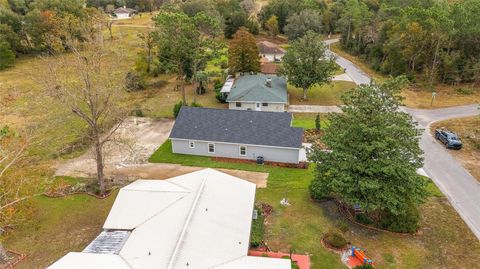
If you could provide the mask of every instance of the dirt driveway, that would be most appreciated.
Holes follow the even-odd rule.
[[[106,176],[117,181],[132,181],[139,178],[158,179],[164,179],[203,169],[205,169],[200,167],[192,167],[175,164],[154,164],[148,163],[148,159],[155,151],[155,150],[167,140],[173,125],[174,121],[169,119],[163,119],[157,120],[149,118],[129,117],[122,124],[115,133],[115,142],[108,142],[105,146],[105,172]],[[87,177],[94,177],[96,172],[96,164],[92,149],[79,157],[63,162],[57,165],[55,175],[60,176]],[[268,173],[253,172],[236,170],[222,169],[217,169],[223,172],[256,183],[259,188],[266,187],[268,175]]]

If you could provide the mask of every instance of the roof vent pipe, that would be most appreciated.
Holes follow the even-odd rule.
[[[265,86],[266,84],[266,86],[271,88],[272,86],[272,79],[271,78],[267,78],[266,81]]]

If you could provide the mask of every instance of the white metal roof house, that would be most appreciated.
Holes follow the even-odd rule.
[[[180,110],[169,138],[171,140],[173,153],[241,159],[255,160],[259,157],[263,157],[264,161],[297,164],[301,161],[300,154],[302,148],[303,128],[292,128],[292,114],[287,112],[280,113],[276,112],[266,112],[239,110],[231,110],[191,107],[184,106]]]
[[[252,75],[243,75],[236,79],[230,88],[230,92],[226,100],[229,104],[229,109],[240,110],[253,110],[260,111],[281,112],[285,112],[285,107],[288,103],[287,82],[285,78],[274,75],[258,74]]]
[[[121,189],[103,227],[104,231],[82,252],[70,252],[48,268],[53,269],[174,269],[185,268],[205,269],[209,268],[222,269],[291,269],[291,260],[248,256],[249,241],[256,187],[253,183],[210,169],[206,169],[165,180],[139,180]]]
[[[116,9],[112,12],[118,20],[119,19],[127,19],[132,17],[138,12],[135,10],[130,8],[126,8],[125,6]]]

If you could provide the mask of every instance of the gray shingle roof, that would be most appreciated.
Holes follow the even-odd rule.
[[[298,148],[302,148],[303,128],[291,128],[292,114],[285,112],[267,112],[236,110],[213,109],[207,108],[188,107],[184,106],[181,109],[170,135],[170,138],[219,142],[283,147]]]
[[[287,103],[287,84],[285,78],[272,75],[257,74],[255,75],[243,75],[236,80],[227,98],[226,102],[264,102]],[[267,79],[271,79],[271,88],[266,85]]]

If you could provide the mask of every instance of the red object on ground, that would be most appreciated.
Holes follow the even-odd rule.
[[[292,261],[296,262],[300,269],[310,269],[310,265],[311,265],[310,259],[308,255],[292,254],[292,258],[291,256]],[[252,256],[256,256],[258,257],[265,256],[273,258],[282,258],[286,256],[290,256],[290,253],[274,252],[261,251],[253,250],[249,250],[249,255]]]
[[[355,248],[354,250],[354,254],[355,256],[350,255],[349,257],[348,264],[351,268],[364,264],[365,259],[368,262],[370,260],[362,250]],[[372,262],[371,264],[374,266],[375,266]]]

